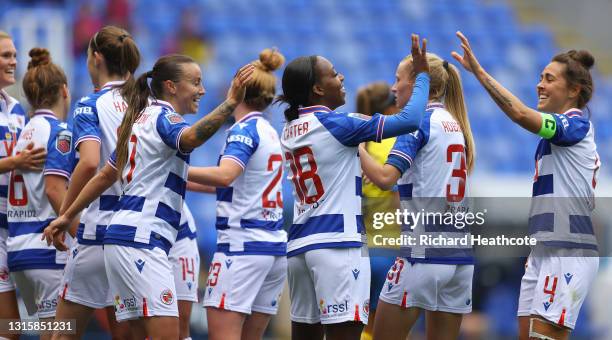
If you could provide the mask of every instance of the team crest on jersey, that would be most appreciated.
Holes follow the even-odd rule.
[[[170,305],[173,303],[174,297],[172,292],[170,289],[166,289],[161,293],[160,298],[163,304]]]
[[[64,130],[60,132],[59,132],[56,139],[56,144],[55,146],[58,151],[63,155],[67,155],[71,151],[72,147],[72,134],[70,131]]]
[[[171,124],[176,124],[184,122],[184,120],[182,116],[178,114],[174,113],[168,113],[170,114],[166,114],[165,117]]]

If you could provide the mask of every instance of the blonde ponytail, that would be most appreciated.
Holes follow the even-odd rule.
[[[471,173],[474,165],[475,153],[475,145],[468,116],[464,99],[462,86],[460,77],[456,67],[445,62],[444,68],[448,71],[448,80],[446,83],[444,100],[444,104],[446,108],[453,116],[457,121],[463,131],[466,147],[466,164],[468,173]]]

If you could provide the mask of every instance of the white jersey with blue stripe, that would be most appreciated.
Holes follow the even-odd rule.
[[[540,139],[535,156],[535,171],[532,202],[529,223],[530,234],[537,239],[538,244],[556,247],[597,250],[597,244],[591,220],[591,213],[595,206],[594,193],[600,161],[596,148],[593,125],[581,110],[571,109],[563,114],[553,114],[556,126],[556,133],[549,139]]]
[[[120,89],[116,87],[121,85],[124,81],[114,81],[106,84],[98,91],[82,98],[77,104],[74,114],[73,128],[75,143],[75,150],[77,150],[81,142],[88,141],[97,141],[100,145],[100,162],[98,166],[98,171],[104,166],[117,144],[117,131],[127,107],[127,105],[120,94]],[[101,245],[103,240],[107,225],[114,212],[114,208],[121,194],[121,185],[117,181],[98,198],[91,203],[81,214],[80,223],[77,230],[77,239],[79,243],[89,245]]]
[[[0,90],[0,159],[10,156],[19,135],[24,126],[26,120],[24,110],[18,101],[14,98],[8,95],[4,90]],[[7,216],[6,218],[7,204],[8,188],[10,173],[0,174],[0,229],[8,229]]]
[[[195,239],[197,236],[196,226],[194,218],[190,210],[185,202],[184,202],[181,214],[180,227],[176,238],[176,242],[186,238]]]
[[[413,133],[399,136],[385,163],[395,166],[403,176],[397,181],[401,207],[406,212],[423,213],[467,212],[468,190],[465,147],[465,140],[461,127],[452,115],[439,103],[429,103],[419,129]],[[431,216],[421,220],[413,226],[402,225],[402,234],[413,237],[416,244],[412,246],[401,246],[400,255],[415,262],[449,264],[473,264],[473,255],[471,246],[439,246],[420,244],[421,236],[436,238],[462,238],[470,232],[467,226],[458,226],[451,224],[444,224],[442,219]]]
[[[361,247],[365,239],[365,231],[361,209],[361,170],[358,154],[358,144],[367,141],[378,141],[382,140],[385,117],[379,114],[369,117],[361,115],[335,112],[324,106],[314,106],[299,109],[299,117],[285,124],[281,138],[281,144],[285,158],[286,170],[293,185],[294,205],[293,223],[288,234],[288,256],[296,255],[313,249]]]
[[[72,151],[72,134],[66,123],[60,122],[51,111],[43,110],[37,110],[22,132],[13,152],[17,153],[25,149],[29,143],[33,142],[36,147],[44,147],[47,151],[46,159],[43,172],[39,172],[14,170],[11,175],[9,189],[7,214],[9,227],[9,236],[7,240],[8,262],[9,270],[14,271],[29,269],[52,269],[63,268],[67,258],[67,252],[61,252],[56,250],[53,245],[47,245],[46,241],[41,240],[43,230],[57,215],[48,199],[45,190],[44,176],[51,175],[62,176],[69,180],[74,164],[74,155]]]
[[[286,255],[287,235],[283,229],[281,180],[283,159],[278,134],[260,112],[250,112],[229,129],[220,159],[228,159],[235,162],[243,168],[243,172],[227,188],[217,188],[217,251],[230,255]]]
[[[159,100],[154,102],[143,111],[132,127],[132,134],[129,140],[128,159],[125,167],[120,169],[122,194],[115,208],[116,210],[110,221],[104,237],[104,244],[112,244],[149,249],[159,247],[168,253],[178,234],[185,193],[190,150],[180,150],[179,144],[181,133],[190,126],[183,121],[182,115],[177,114],[169,103]],[[114,167],[116,163],[116,155],[114,151],[109,160],[109,164]]]

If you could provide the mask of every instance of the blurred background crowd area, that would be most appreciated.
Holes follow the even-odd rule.
[[[33,46],[49,47],[55,61],[66,69],[74,102],[93,90],[86,68],[86,49],[90,37],[104,25],[113,24],[126,28],[135,38],[143,58],[138,74],[149,70],[159,56],[170,53],[188,54],[202,64],[206,94],[201,103],[198,117],[208,112],[223,100],[231,78],[240,66],[257,58],[260,51],[267,47],[277,47],[289,61],[297,56],[314,54],[326,56],[345,77],[348,101],[342,110],[354,111],[357,88],[379,79],[393,84],[397,63],[408,54],[410,33],[417,33],[428,39],[428,50],[454,63],[449,52],[461,48],[454,34],[459,29],[468,36],[475,52],[487,70],[528,105],[536,106],[536,86],[542,69],[556,53],[570,49],[588,49],[595,55],[596,65],[594,71],[595,92],[589,107],[602,164],[598,191],[598,196],[612,196],[608,179],[612,178],[612,109],[612,41],[609,37],[612,3],[608,0],[590,0],[586,2],[566,0],[91,0],[0,0],[0,29],[12,34],[18,50],[18,80],[23,76],[28,59],[27,52]],[[481,196],[530,196],[537,138],[514,125],[497,107],[472,76],[462,72],[466,100],[477,148],[476,166],[472,178],[473,194]],[[474,287],[474,314],[464,322],[465,334],[481,335],[488,339],[516,337],[515,315],[524,259],[509,256],[479,263],[476,268]],[[187,199],[198,224],[198,239],[202,256],[201,289],[205,284],[207,266],[215,245],[215,196],[188,193]],[[587,300],[573,338],[607,338],[598,320],[610,312],[610,295],[604,288],[594,304]],[[191,164],[203,166],[215,164],[224,139],[222,131],[192,154]],[[282,107],[273,106],[265,113],[280,132],[283,122]],[[291,215],[291,186],[285,180],[284,191],[287,225]],[[527,223],[526,211],[505,222],[509,226]],[[205,328],[199,328],[203,317],[201,312],[194,314],[194,329],[205,333]],[[598,226],[604,237],[610,239],[609,220]],[[281,330],[288,325],[287,314],[274,319]],[[20,86],[14,86],[8,91],[25,102]],[[602,259],[602,273],[608,272],[606,259]]]

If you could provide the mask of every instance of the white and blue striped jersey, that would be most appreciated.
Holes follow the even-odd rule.
[[[97,141],[100,145],[100,163],[98,167],[98,171],[102,168],[115,148],[117,141],[117,131],[127,107],[127,105],[121,96],[119,87],[124,81],[114,81],[106,84],[98,91],[82,98],[77,104],[74,114],[73,128],[75,143],[75,150],[78,150],[79,144],[84,141]],[[91,203],[81,214],[80,223],[77,230],[77,239],[79,243],[90,245],[101,245],[103,240],[107,225],[114,212],[115,207],[121,194],[121,185],[117,181],[98,198]]]
[[[46,241],[41,240],[43,230],[57,215],[48,199],[45,190],[44,176],[51,175],[62,176],[69,180],[74,164],[74,154],[72,150],[72,134],[66,123],[60,122],[50,110],[37,110],[22,131],[14,150],[15,154],[25,149],[30,142],[34,143],[35,147],[44,147],[48,151],[43,172],[13,170],[11,174],[9,189],[7,214],[9,229],[9,236],[7,240],[8,264],[10,271],[16,271],[30,269],[54,269],[63,268],[67,258],[67,252],[61,252],[56,250],[53,245],[47,245]]]
[[[373,117],[335,112],[324,106],[313,106],[299,109],[299,117],[285,124],[281,138],[281,143],[285,158],[286,170],[293,185],[294,205],[294,219],[288,237],[288,256],[293,256],[313,249],[332,248],[361,247],[365,239],[365,231],[361,207],[362,184],[360,163],[358,156],[358,143],[372,140],[381,141],[385,116],[376,113]]]
[[[10,156],[19,135],[24,126],[26,120],[25,113],[22,107],[16,99],[8,95],[4,90],[0,90],[0,144],[0,159]],[[7,206],[8,188],[10,173],[0,174],[0,229],[8,229],[7,217],[6,216]]]
[[[597,244],[591,220],[591,213],[595,206],[594,193],[600,161],[596,148],[593,125],[581,110],[571,109],[562,114],[553,114],[557,130],[551,139],[540,139],[535,156],[535,171],[532,200],[529,223],[530,234],[541,244],[555,247],[597,250]]]
[[[182,115],[177,114],[169,103],[159,100],[154,102],[143,111],[132,127],[132,134],[129,140],[128,161],[124,168],[120,169],[122,194],[115,208],[115,212],[110,221],[104,237],[104,244],[111,244],[150,249],[158,247],[168,253],[178,234],[185,193],[190,150],[180,150],[179,144],[181,133],[190,126],[183,121]],[[113,151],[108,163],[114,167],[116,163],[116,155]]]
[[[278,134],[260,112],[251,112],[238,121],[229,129],[220,159],[228,159],[234,161],[243,168],[243,173],[234,180],[228,188],[217,188],[217,218],[216,222],[217,236],[217,251],[230,255],[285,255],[287,247],[287,235],[283,229],[281,180],[283,159]]]
[[[195,221],[191,212],[185,201],[183,207],[181,214],[180,225],[178,233],[177,232],[176,242],[186,238],[193,239],[197,238],[197,233]]]
[[[440,246],[421,244],[421,236],[449,238],[461,238],[469,233],[469,226],[458,227],[453,224],[444,224],[440,214],[460,212],[467,213],[469,192],[466,164],[465,139],[460,125],[441,103],[429,103],[419,129],[413,133],[399,136],[390,152],[386,163],[396,167],[403,176],[397,181],[401,208],[407,212],[433,213],[411,225],[402,225],[402,234],[413,237],[416,243],[412,246],[404,245],[400,248],[400,256],[405,257],[415,262],[449,264],[473,264],[473,255],[471,245],[463,246]],[[451,212],[448,207],[454,208]]]

